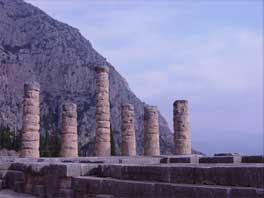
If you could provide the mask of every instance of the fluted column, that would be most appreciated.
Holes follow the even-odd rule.
[[[135,156],[136,154],[136,144],[135,135],[134,116],[134,109],[133,105],[129,104],[124,104],[126,105],[122,105],[121,115],[122,117],[122,133],[121,131],[122,137],[121,152],[123,156]]]
[[[191,141],[189,123],[188,105],[188,101],[184,100],[176,100],[173,105],[174,109],[173,111],[174,129],[174,136],[175,150],[175,154],[178,155],[187,155],[191,154]]]
[[[160,154],[159,133],[159,129],[158,112],[157,107],[153,106],[145,106],[144,109],[144,155],[149,156],[161,155]]]
[[[109,68],[105,66],[98,66],[100,67],[96,67],[97,78],[96,85],[96,135],[95,152],[96,156],[110,156],[111,154],[110,132],[110,114],[109,93]]]
[[[62,122],[61,141],[61,152],[60,156],[63,157],[78,157],[78,142],[77,123],[77,105],[73,103],[66,103],[62,105]]]
[[[39,100],[40,86],[38,83],[34,82],[32,83],[26,83],[24,86],[24,100],[23,113],[22,134],[22,142],[20,155],[21,157],[32,158],[39,158],[40,154],[39,155],[39,150],[40,132],[39,134],[40,126],[40,111],[39,104],[40,104]]]

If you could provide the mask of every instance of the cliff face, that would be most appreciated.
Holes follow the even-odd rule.
[[[95,65],[105,64],[110,67],[110,95],[111,117],[111,125],[114,137],[117,152],[119,152],[121,119],[120,118],[120,107],[122,103],[130,103],[134,105],[136,118],[135,122],[136,126],[137,148],[138,153],[142,153],[143,129],[143,109],[144,105],[129,88],[125,80],[106,59],[93,49],[91,43],[82,36],[77,29],[53,19],[37,8],[20,0],[0,0],[0,125],[7,125],[12,128],[17,130],[21,129],[23,93],[23,86],[24,82],[35,80],[39,82],[41,86],[41,133],[46,133],[53,134],[60,133],[60,121],[61,103],[68,101],[77,103],[78,107],[78,125],[79,141],[82,146],[82,153],[91,154],[93,153],[95,130],[95,85],[96,75],[94,69]],[[162,154],[171,152],[173,138],[170,130],[164,118],[160,115],[159,117],[161,150]]]

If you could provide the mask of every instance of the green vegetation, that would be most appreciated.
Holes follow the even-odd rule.
[[[115,141],[114,140],[112,128],[110,128],[110,135],[111,149],[111,154],[113,157],[116,153],[115,148]]]
[[[46,133],[45,135],[41,135],[40,138],[40,156],[43,157],[59,157],[60,153],[60,149],[61,145],[60,137],[57,135],[49,135]]]
[[[49,135],[46,133],[45,135],[41,135],[40,138],[40,153],[41,157],[59,157],[61,143],[59,135]],[[0,126],[0,150],[3,149],[19,151],[21,147],[21,132],[17,132],[17,134],[8,127],[6,127]]]
[[[11,131],[12,130],[8,127],[5,127],[1,126],[0,129],[0,149],[5,149],[18,151],[20,149],[21,143],[21,139],[20,135],[16,135],[15,132]],[[19,132],[18,134],[20,134]]]

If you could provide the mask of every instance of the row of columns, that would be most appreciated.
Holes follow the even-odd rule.
[[[97,74],[96,87],[96,127],[95,150],[96,156],[110,156],[111,154],[110,114],[109,91],[109,67],[101,66],[95,69]],[[38,83],[31,83],[24,86],[24,102],[23,113],[22,136],[22,140],[21,157],[39,158],[39,143],[40,137],[39,133],[40,125],[40,116],[39,99],[40,87]],[[66,103],[62,105],[61,149],[60,153],[61,157],[78,157],[78,152],[77,118],[77,106],[73,103]],[[188,115],[188,102],[184,100],[174,101],[173,108],[174,134],[175,154],[180,155],[187,155],[191,154],[191,142]],[[160,155],[159,126],[159,114],[156,106],[144,106],[144,155],[149,156],[155,156]],[[121,127],[122,131],[121,154],[125,156],[136,156],[136,142],[134,114],[134,107],[130,104],[126,104],[121,106],[121,112],[122,122]]]

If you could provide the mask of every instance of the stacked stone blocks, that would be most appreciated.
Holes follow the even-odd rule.
[[[144,155],[147,156],[155,156],[160,155],[159,133],[159,126],[158,115],[158,111],[156,106],[145,106],[144,109]]]
[[[97,78],[96,83],[96,133],[95,152],[96,156],[110,156],[111,154],[110,132],[110,114],[109,93],[109,68],[104,66],[100,66],[96,67]]]
[[[73,103],[66,103],[62,105],[62,122],[61,141],[61,157],[78,157],[78,143],[77,124],[77,105]]]
[[[188,105],[188,101],[184,100],[176,100],[173,105],[173,111],[174,131],[174,136],[175,150],[175,154],[178,155],[190,155],[191,153],[191,140],[190,133],[189,120]]]
[[[134,109],[133,105],[129,104],[124,104],[126,105],[122,105],[121,115],[122,119],[122,135],[121,151],[123,156],[135,156],[136,154],[136,143],[135,132],[134,113]]]
[[[40,128],[40,107],[39,109],[40,101],[39,96],[40,90],[40,86],[37,82],[33,82],[31,83],[26,83],[24,86],[24,98],[23,115],[22,132],[22,136],[21,157],[36,158],[40,157],[39,156],[39,144],[40,136],[39,132]]]

